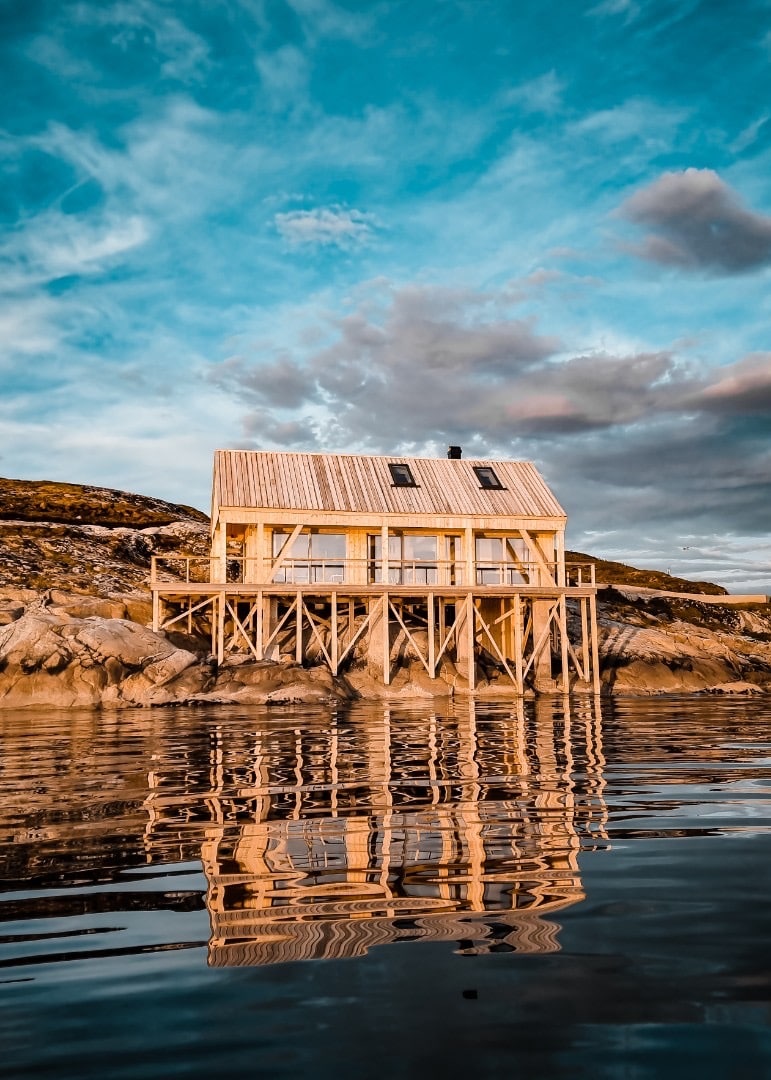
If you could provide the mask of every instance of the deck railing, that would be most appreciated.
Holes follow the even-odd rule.
[[[420,560],[389,560],[386,567],[382,559],[286,558],[274,570],[261,558],[229,557],[224,560],[208,556],[164,555],[151,557],[151,586],[181,583],[228,585],[233,584],[273,585],[278,584],[307,585],[323,584],[351,586],[381,584],[422,586],[467,586],[468,571],[466,561]],[[473,563],[472,582],[473,586],[537,586],[560,585],[560,564],[553,562],[542,563],[480,560]],[[595,586],[594,563],[566,563],[564,585],[568,587]]]

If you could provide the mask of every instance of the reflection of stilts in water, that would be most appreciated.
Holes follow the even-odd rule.
[[[236,758],[220,734],[212,753],[211,786],[204,799],[209,812],[202,849],[212,927],[209,958],[213,964],[262,963],[301,958],[361,955],[373,944],[416,938],[462,940],[464,950],[509,949],[543,952],[557,948],[558,925],[545,917],[584,898],[577,859],[583,837],[603,834],[605,813],[602,798],[600,719],[584,702],[574,719],[567,703],[540,699],[535,717],[527,717],[521,699],[513,712],[470,707],[456,716],[426,716],[386,709],[380,722],[338,716],[320,730],[267,726],[257,733],[247,759]],[[156,833],[163,830],[163,810],[156,804]]]

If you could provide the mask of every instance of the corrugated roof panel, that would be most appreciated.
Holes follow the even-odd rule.
[[[213,482],[214,500],[217,506],[397,514],[438,514],[447,515],[565,517],[563,510],[532,462],[502,460],[440,459],[254,451],[219,451],[215,455]],[[417,487],[401,487],[394,485],[388,464],[409,464]],[[502,484],[502,489],[482,489],[473,466],[492,467]]]

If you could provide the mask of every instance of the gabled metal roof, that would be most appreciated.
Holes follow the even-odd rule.
[[[531,461],[459,459],[260,451],[217,450],[214,458],[213,508],[283,509],[372,514],[515,516],[565,518],[565,513]],[[389,464],[409,464],[416,487],[394,486]],[[503,489],[483,489],[473,467],[493,467]]]

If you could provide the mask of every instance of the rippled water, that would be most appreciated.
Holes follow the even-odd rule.
[[[23,712],[0,714],[0,1069],[7,1076],[74,1077],[466,1077],[760,1077],[771,1073],[771,704],[692,699],[606,703],[464,704],[399,708],[138,710],[127,712]]]

